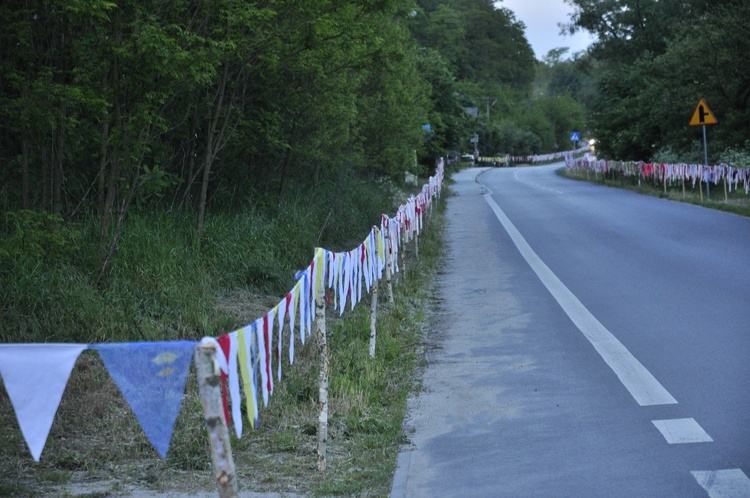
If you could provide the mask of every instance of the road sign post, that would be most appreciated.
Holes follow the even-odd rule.
[[[570,139],[573,143],[574,145],[574,150],[578,148],[578,143],[580,140],[580,133],[576,131],[574,131],[570,133]]]
[[[705,101],[701,98],[696,106],[690,121],[690,126],[702,126],[703,141],[704,149],[704,165],[708,168],[706,129],[706,125],[713,125],[718,124],[718,121],[707,105]],[[706,184],[707,200],[710,200],[710,176]]]

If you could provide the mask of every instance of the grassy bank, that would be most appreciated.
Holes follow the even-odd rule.
[[[4,321],[1,326],[2,342],[78,342],[192,339],[225,333],[252,321],[273,306],[291,286],[294,271],[308,264],[315,244],[337,250],[352,247],[365,236],[370,224],[347,214],[347,223],[359,223],[363,233],[348,233],[331,220],[330,210],[304,199],[270,216],[262,211],[211,217],[199,249],[190,231],[191,219],[173,215],[133,214],[116,263],[104,287],[94,286],[95,274],[85,269],[96,255],[87,242],[96,227],[48,220],[60,241],[59,247],[42,237],[38,255],[25,257],[8,242],[15,232],[5,226],[3,276],[16,284],[1,291]],[[240,490],[293,492],[308,495],[387,496],[399,446],[407,396],[414,389],[421,344],[433,289],[431,277],[438,263],[443,209],[435,210],[420,241],[419,261],[409,252],[408,273],[399,277],[393,306],[379,300],[377,358],[369,359],[369,308],[367,300],[338,320],[329,312],[330,386],[329,470],[322,474],[316,471],[317,351],[314,339],[297,348],[294,366],[283,363],[283,375],[266,409],[260,409],[260,427],[232,440]],[[43,496],[47,493],[71,493],[87,482],[99,485],[89,496],[128,495],[135,487],[155,490],[190,491],[214,489],[196,382],[192,370],[166,462],[158,457],[94,351],[84,351],[75,366],[39,464],[31,459],[3,387],[0,394],[0,496]],[[363,191],[357,193],[360,203],[367,204]]]
[[[643,179],[639,182],[637,177],[625,176],[617,172],[611,172],[604,174],[591,172],[586,170],[570,170],[562,167],[557,174],[570,178],[633,191],[640,194],[703,206],[709,208],[730,212],[744,216],[750,216],[750,196],[746,195],[743,189],[727,193],[726,200],[723,184],[716,185],[710,184],[710,200],[706,194],[704,183],[702,197],[698,186],[693,187],[688,181],[684,185],[680,182],[667,182],[666,186],[662,183]]]

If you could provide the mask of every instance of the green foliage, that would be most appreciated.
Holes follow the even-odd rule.
[[[689,118],[699,99],[704,98],[720,122],[708,131],[710,164],[718,161],[722,150],[741,147],[747,136],[750,113],[750,83],[746,76],[750,66],[750,44],[743,34],[744,21],[750,16],[750,4],[741,1],[709,2],[704,0],[678,1],[616,1],[595,2],[572,0],[575,9],[570,29],[587,29],[599,37],[590,54],[596,59],[590,67],[596,79],[595,96],[589,100],[591,122],[600,155],[618,159],[646,160],[663,156],[670,149],[677,156],[692,158],[693,143],[701,140],[701,127],[688,127]]]
[[[12,211],[4,213],[2,229],[0,233],[0,261],[27,258],[39,261],[48,258],[52,260],[62,259],[71,255],[76,248],[77,241],[80,236],[80,232],[66,225],[60,215],[28,210]]]
[[[723,151],[719,157],[719,162],[728,165],[740,168],[750,168],[750,141],[746,141],[743,147],[733,148],[728,148]]]
[[[655,151],[653,155],[653,160],[658,163],[675,164],[683,163],[688,164],[699,164],[703,163],[703,143],[695,141],[689,149],[677,149],[670,146],[666,146]]]
[[[409,22],[413,34],[422,47],[422,71],[432,88],[432,100],[435,111],[430,117],[434,132],[427,140],[427,150],[444,149],[467,152],[475,147],[470,138],[478,134],[480,154],[504,154],[523,155],[567,149],[571,130],[585,130],[583,102],[590,97],[590,77],[585,73],[588,62],[581,57],[571,61],[562,59],[567,49],[561,48],[551,54],[544,64],[536,62],[523,33],[525,26],[508,10],[489,2],[425,1],[418,2],[420,8]],[[479,119],[471,118],[464,108],[479,108]]]

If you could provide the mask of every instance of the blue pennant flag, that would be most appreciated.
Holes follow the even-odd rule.
[[[186,341],[171,342],[111,343],[94,344],[92,347],[98,350],[105,366],[134,413],[149,440],[161,456],[165,458],[180,408],[186,381],[196,342]]]

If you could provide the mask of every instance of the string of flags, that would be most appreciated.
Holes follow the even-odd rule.
[[[281,382],[283,350],[287,346],[289,365],[294,363],[295,343],[304,344],[312,331],[312,322],[315,312],[315,298],[322,285],[331,293],[334,309],[343,314],[346,308],[353,309],[381,278],[387,263],[392,274],[398,272],[398,256],[403,244],[418,236],[423,227],[423,216],[442,189],[445,163],[441,157],[435,172],[418,195],[411,195],[392,218],[383,213],[379,230],[374,226],[363,242],[350,251],[334,252],[318,247],[309,266],[296,274],[296,284],[274,307],[252,323],[217,338],[204,338],[217,344],[217,358],[222,374],[224,413],[227,426],[233,425],[238,438],[243,433],[242,398],[244,394],[247,420],[252,428],[258,427],[260,403],[265,407],[274,391],[274,380]],[[178,416],[196,341],[77,344],[46,343],[42,344],[0,344],[0,373],[24,438],[34,460],[39,461],[72,370],[81,352],[90,349],[97,351],[105,367],[133,412],[148,439],[162,458],[166,458],[175,423]]]
[[[552,153],[535,155],[521,156],[507,156],[510,163],[528,163],[532,164],[544,163],[562,159],[569,161],[573,159],[577,155],[590,151],[590,147],[588,144],[577,149],[568,151],[564,151]]]
[[[571,158],[566,161],[566,168],[587,170],[598,173],[618,172],[626,176],[636,176],[646,179],[656,179],[662,182],[669,182],[685,181],[691,183],[693,188],[699,182],[710,182],[716,185],[725,179],[729,191],[744,188],[745,194],[750,193],[750,169],[737,167],[724,164],[714,165],[688,164],[681,163],[677,164],[668,164],[622,161],[597,160],[583,159],[574,160]]]

